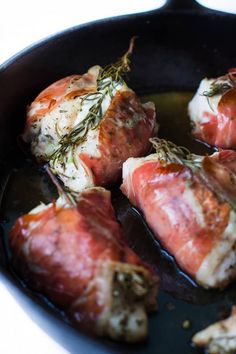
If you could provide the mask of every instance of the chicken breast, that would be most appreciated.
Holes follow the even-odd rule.
[[[73,75],[60,80],[47,88],[37,96],[28,109],[26,126],[23,135],[24,142],[31,143],[31,151],[38,160],[49,161],[54,173],[58,175],[68,189],[72,192],[76,193],[86,188],[97,185],[105,186],[116,182],[121,176],[122,163],[129,157],[142,156],[146,154],[150,148],[149,138],[153,136],[156,130],[155,105],[150,102],[142,105],[134,92],[128,88],[120,75],[110,73],[111,69],[95,66],[83,75]]]
[[[197,92],[189,104],[188,109],[189,114],[193,127],[193,135],[197,138],[211,145],[220,147],[226,149],[236,149],[236,83],[235,79],[236,73],[236,69],[231,69],[228,74],[225,75],[216,79],[209,79],[205,78],[201,82]]]
[[[232,354],[236,353],[236,308],[234,305],[231,315],[227,319],[220,321],[195,334],[192,340],[195,345],[206,348],[208,354]]]
[[[179,266],[202,286],[206,288],[223,287],[236,277],[236,225],[235,198],[236,194],[234,169],[236,160],[236,152],[232,151],[216,153],[205,157],[189,155],[187,151],[163,140],[158,140],[153,141],[157,152],[143,158],[130,158],[123,164],[123,183],[121,187],[122,191],[137,208],[141,210],[147,222],[157,238],[175,259]]]
[[[12,263],[18,273],[30,287],[42,293],[62,309],[76,326],[88,332],[130,342],[140,341],[146,337],[148,329],[147,312],[155,310],[158,280],[151,268],[142,261],[131,249],[126,243],[120,226],[116,219],[112,205],[109,192],[102,188],[91,188],[81,193],[75,206],[59,200],[48,205],[40,205],[29,213],[18,218],[10,233],[9,240],[12,252]]]

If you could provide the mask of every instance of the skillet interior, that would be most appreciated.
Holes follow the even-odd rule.
[[[52,82],[62,77],[76,72],[82,73],[94,64],[104,65],[113,61],[125,51],[130,38],[134,35],[138,36],[132,62],[132,71],[130,75],[130,86],[139,94],[175,91],[194,90],[204,75],[216,76],[235,66],[235,57],[236,51],[231,39],[236,27],[235,16],[197,9],[192,10],[184,9],[178,11],[170,6],[153,12],[100,21],[74,28],[40,43],[19,55],[2,66],[0,72],[0,153],[3,176],[2,181],[2,192],[9,167],[21,164],[16,144],[16,135],[22,130],[25,114],[25,108],[38,92]],[[220,311],[229,310],[231,304],[236,302],[236,287],[232,286],[223,292],[208,292],[196,287],[174,269],[160,252],[153,251],[153,241],[150,235],[145,240],[145,247],[137,242],[137,250],[141,251],[144,258],[152,260],[162,267],[167,267],[165,282],[169,283],[169,294],[162,292],[159,298],[160,312],[150,317],[150,337],[147,343],[140,345],[122,345],[106,340],[96,340],[79,333],[61,320],[61,316],[54,309],[47,306],[41,299],[22,287],[18,280],[10,273],[3,246],[1,250],[0,257],[2,273],[1,278],[22,304],[25,310],[49,333],[72,353],[94,353],[155,353],[162,354],[179,353],[186,354],[197,352],[189,346],[189,340],[194,332],[216,319]],[[150,234],[138,215],[133,212],[125,199],[115,192],[114,198],[120,218],[127,209],[132,215],[133,225],[131,242],[142,227],[144,233]],[[184,332],[180,323],[187,318],[192,320],[192,328]],[[175,310],[171,311],[166,308],[170,302],[175,304]],[[130,224],[123,215],[124,224],[128,228]],[[177,280],[172,290],[173,279]],[[174,299],[170,292],[174,293]]]

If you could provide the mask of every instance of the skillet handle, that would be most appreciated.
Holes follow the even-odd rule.
[[[215,11],[202,6],[194,0],[167,0],[166,4],[159,10],[163,9],[165,11],[181,12],[185,11],[196,12],[207,13],[211,12],[211,13],[215,12]]]

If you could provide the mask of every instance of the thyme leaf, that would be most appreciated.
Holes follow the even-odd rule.
[[[211,85],[209,91],[205,91],[201,94],[204,96],[209,97],[207,98],[212,97],[219,94],[222,94],[229,90],[232,86],[230,83],[226,82],[220,82],[214,81]]]
[[[54,167],[56,160],[63,164],[63,160],[66,153],[71,150],[74,163],[76,167],[75,151],[76,147],[81,144],[86,140],[89,130],[96,129],[99,125],[103,117],[102,105],[107,95],[112,99],[114,95],[114,90],[120,85],[124,84],[123,76],[130,71],[130,57],[133,50],[135,37],[132,37],[128,50],[116,63],[108,65],[105,67],[100,69],[97,80],[97,90],[98,91],[86,94],[81,98],[81,110],[82,110],[84,102],[94,101],[87,114],[83,120],[79,123],[68,133],[61,137],[59,141],[59,146],[49,158],[50,159]]]

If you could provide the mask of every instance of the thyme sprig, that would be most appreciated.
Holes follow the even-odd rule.
[[[73,162],[76,167],[75,148],[86,140],[89,130],[95,130],[99,125],[103,116],[102,105],[107,95],[112,99],[114,95],[114,89],[120,85],[124,85],[124,80],[123,78],[126,73],[130,71],[130,57],[133,50],[135,37],[133,37],[130,42],[128,50],[116,63],[108,65],[105,67],[100,69],[97,80],[97,88],[96,92],[89,93],[81,97],[81,110],[82,110],[84,102],[95,101],[93,105],[90,107],[88,112],[84,119],[73,128],[70,133],[65,134],[59,141],[59,146],[55,152],[50,156],[49,160],[51,160],[53,165],[54,165],[56,161],[60,161],[63,165],[63,159],[66,153],[71,150]]]
[[[100,71],[98,79],[98,90],[102,89],[101,85],[104,80],[110,77],[112,81],[123,82],[124,82],[123,77],[124,75],[130,71],[130,57],[133,51],[134,45],[135,37],[132,37],[127,52],[114,64],[110,64],[108,65]]]
[[[214,109],[211,103],[210,98],[211,98],[217,95],[222,95],[229,90],[234,86],[235,86],[235,79],[233,75],[234,74],[229,73],[225,75],[221,77],[220,77],[212,82],[208,91],[203,91],[202,96],[205,96],[207,100],[209,106],[214,113]]]
[[[76,202],[74,198],[70,193],[65,191],[63,187],[61,185],[57,178],[51,170],[48,164],[44,165],[45,170],[50,178],[52,182],[55,186],[58,192],[59,196],[64,198],[64,199],[67,203],[69,205],[73,207],[74,206],[76,206]]]
[[[158,158],[166,163],[178,163],[186,166],[192,169],[200,168],[201,166],[201,161],[194,156],[188,149],[182,146],[178,146],[171,142],[164,139],[157,138],[153,138],[149,140],[152,144],[158,156]]]
[[[216,79],[212,82],[208,91],[204,91],[202,94],[202,95],[208,97],[206,98],[210,98],[214,96],[219,94],[223,94],[232,88],[236,86],[236,80],[235,73],[236,75],[235,69],[230,69],[228,73]]]
[[[205,91],[201,94],[204,96],[209,97],[207,98],[212,97],[216,95],[225,93],[227,91],[232,88],[232,84],[229,82],[220,82],[214,81],[211,85],[209,91]]]

